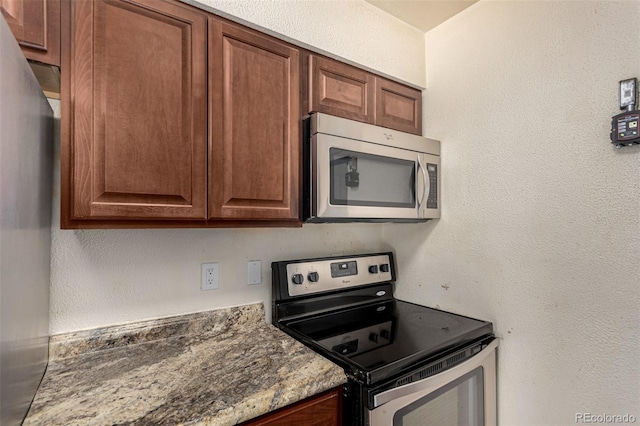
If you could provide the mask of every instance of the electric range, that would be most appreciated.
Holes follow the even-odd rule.
[[[433,424],[480,425],[495,424],[495,359],[498,342],[494,337],[492,323],[395,299],[393,293],[396,271],[393,252],[272,262],[273,323],[287,333],[344,368],[349,381],[344,388],[344,425],[388,425]]]

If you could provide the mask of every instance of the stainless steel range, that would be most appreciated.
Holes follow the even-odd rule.
[[[273,324],[344,368],[349,380],[344,389],[344,424],[378,426],[441,425],[496,425],[496,349],[499,341],[494,337],[491,323],[395,299],[392,292],[396,275],[393,253],[389,252],[359,255],[273,262]]]

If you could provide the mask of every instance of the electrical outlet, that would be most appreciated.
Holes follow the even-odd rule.
[[[206,263],[201,265],[202,267],[201,271],[202,275],[201,282],[201,290],[211,290],[219,288],[219,265],[216,261],[216,263]]]

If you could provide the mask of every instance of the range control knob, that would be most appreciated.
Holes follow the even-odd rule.
[[[370,341],[376,343],[378,343],[378,334],[374,333],[370,333],[369,338]]]
[[[385,339],[388,340],[390,339],[390,332],[388,330],[384,329],[383,328],[380,332],[380,336]]]
[[[381,264],[380,267],[380,271],[383,272],[389,272],[389,264]]]
[[[378,272],[378,266],[376,265],[371,265],[373,266],[369,266],[369,272],[373,274],[377,274]]]
[[[293,284],[297,284],[298,285],[302,284],[304,280],[304,278],[302,274],[295,274],[292,276],[292,280]]]
[[[310,272],[308,275],[308,280],[311,282],[318,282],[319,278],[319,274],[316,272]]]

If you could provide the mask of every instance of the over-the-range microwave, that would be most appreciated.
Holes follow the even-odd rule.
[[[440,142],[419,136],[320,113],[314,113],[304,122],[303,163],[303,218],[305,222],[417,222],[440,217],[440,186],[441,178],[440,155]]]

